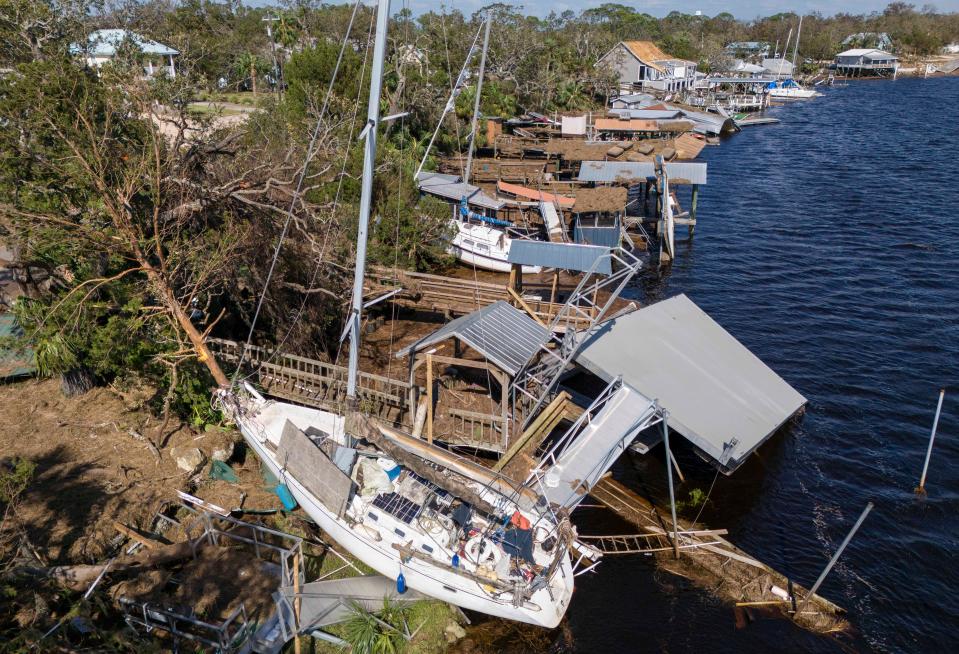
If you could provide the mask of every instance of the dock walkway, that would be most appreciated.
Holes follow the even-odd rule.
[[[658,508],[627,487],[607,476],[590,491],[591,496],[625,520],[639,528],[641,533],[631,538],[617,535],[618,542],[611,541],[614,549],[606,554],[629,553],[635,551],[656,552],[662,567],[713,590],[717,595],[732,602],[773,607],[792,617],[793,603],[781,601],[771,590],[775,586],[788,591],[800,602],[809,591],[752,557],[720,536],[721,530],[697,530],[696,526],[685,521],[679,520],[681,559],[674,559],[669,535],[673,529],[667,511],[662,516]],[[801,626],[822,633],[843,629],[845,609],[818,595],[811,597],[805,611],[796,620]],[[604,540],[585,538],[587,545],[592,540],[608,545]],[[641,539],[646,542],[648,549],[642,549]],[[648,534],[655,538],[644,538]]]

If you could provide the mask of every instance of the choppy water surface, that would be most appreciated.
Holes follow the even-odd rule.
[[[845,607],[858,633],[841,639],[811,635],[782,620],[762,620],[736,631],[732,610],[682,579],[660,572],[642,558],[607,559],[594,574],[580,576],[569,618],[577,652],[831,652],[850,651],[909,652],[955,651],[959,622],[959,387],[947,395],[927,485],[929,496],[920,502],[912,493],[920,473],[939,386],[955,386],[959,371],[959,124],[959,78],[857,83],[829,90],[815,101],[774,109],[782,124],[751,127],[704,152],[710,180],[700,199],[700,223],[694,242],[682,245],[670,272],[646,277],[636,295],[650,302],[684,292],[810,400],[807,412],[799,424],[780,433],[731,478],[718,477],[701,521],[728,529],[732,541],[805,585],[811,585],[868,500],[877,505],[820,592]],[[621,462],[616,476],[660,492],[665,474],[660,457]],[[708,489],[714,473],[687,453],[681,459],[691,487]],[[610,531],[609,513],[586,508],[585,523]]]

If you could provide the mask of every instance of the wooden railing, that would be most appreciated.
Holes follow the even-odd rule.
[[[507,432],[504,428],[504,418],[500,416],[475,412],[454,408],[448,408],[448,414],[451,419],[452,429],[450,433],[443,435],[442,439],[449,444],[502,453],[507,449]]]
[[[329,410],[339,410],[345,407],[348,371],[346,367],[251,345],[247,351],[241,374],[246,374],[269,395]],[[410,424],[410,413],[408,403],[412,386],[408,382],[361,371],[357,380],[357,394],[362,409],[396,424]],[[242,343],[212,337],[207,342],[211,350],[222,362],[238,363],[244,348]]]

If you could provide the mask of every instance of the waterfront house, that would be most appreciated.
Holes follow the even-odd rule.
[[[768,42],[754,41],[744,41],[742,42],[732,42],[725,46],[725,51],[733,57],[746,59],[747,58],[761,59],[769,56],[770,52],[770,46]]]
[[[793,77],[794,69],[793,64],[784,58],[764,58],[762,64],[766,76],[770,76],[779,79],[789,79]]]
[[[143,78],[150,79],[157,75],[166,75],[172,78],[176,76],[175,58],[179,56],[178,50],[125,29],[100,29],[89,34],[86,44],[73,44],[70,52],[82,56],[88,66],[98,69],[105,64],[114,60],[123,42],[129,42],[142,52]]]
[[[664,53],[651,41],[622,41],[597,61],[597,66],[604,66],[613,70],[618,76],[620,88],[623,92],[649,90],[667,93],[682,91],[692,87],[696,79],[696,63],[672,57]]]
[[[836,55],[833,66],[838,74],[849,76],[880,76],[895,75],[899,66],[899,59],[894,55],[885,51],[871,48],[858,48],[844,51]]]

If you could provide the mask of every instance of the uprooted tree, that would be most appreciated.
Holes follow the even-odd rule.
[[[3,124],[0,128],[0,217],[4,241],[17,248],[19,264],[39,289],[34,298],[20,303],[18,310],[25,327],[37,336],[37,359],[42,371],[111,377],[125,370],[150,370],[167,381],[166,409],[180,395],[201,390],[185,388],[180,379],[184,366],[192,368],[190,377],[196,379],[196,361],[206,363],[217,385],[228,383],[203,339],[230,309],[242,314],[260,275],[254,269],[265,254],[260,239],[271,236],[273,224],[283,217],[297,170],[291,155],[250,165],[242,161],[241,132],[221,132],[191,116],[177,95],[188,92],[180,81],[166,80],[148,83],[119,66],[97,72],[81,67],[67,57],[22,65],[1,83]],[[298,219],[310,220],[317,208],[304,203],[297,208]],[[320,164],[316,177],[330,168]]]

